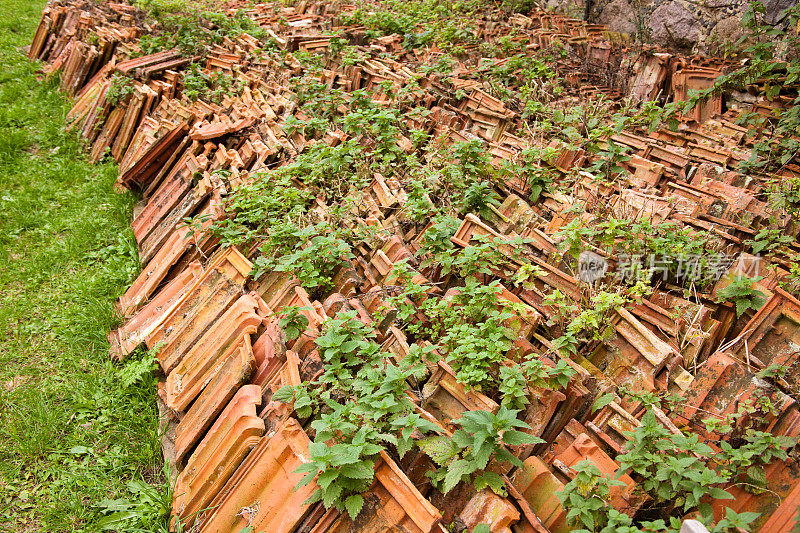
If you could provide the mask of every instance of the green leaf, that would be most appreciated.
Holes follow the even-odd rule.
[[[504,492],[505,488],[505,483],[502,476],[494,472],[484,472],[475,477],[475,485],[478,490],[480,490],[487,486],[496,493],[500,494]]]
[[[728,492],[722,489],[715,487],[709,487],[708,492],[709,496],[716,499],[734,499],[734,497]]]
[[[374,472],[372,464],[372,460],[368,462],[364,462],[346,465],[340,468],[340,472],[342,476],[355,479],[372,479]]]
[[[75,446],[71,448],[70,448],[69,452],[70,454],[79,455],[83,455],[91,452],[91,449],[84,446]]]
[[[327,489],[334,480],[339,476],[339,472],[335,469],[329,469],[319,474],[319,476],[317,479],[317,484],[324,489]]]
[[[737,318],[742,316],[752,305],[750,300],[746,299],[739,299],[735,302]]]
[[[468,461],[462,459],[458,459],[450,464],[447,470],[444,481],[443,493],[447,494],[451,490],[461,481],[463,476],[472,471],[471,467]]]
[[[495,446],[491,443],[486,443],[476,449],[474,446],[471,453],[475,466],[479,469],[485,469],[491,457],[495,450]]]
[[[309,444],[309,450],[310,456],[314,459],[326,458],[330,456],[330,450],[325,443],[321,442],[313,442]],[[303,465],[297,469],[303,468],[305,466]]]
[[[95,525],[102,530],[113,530],[117,531],[121,529],[122,526],[131,520],[136,519],[138,515],[135,511],[122,511],[120,512],[113,513],[98,520]]]
[[[384,450],[384,447],[378,444],[372,443],[366,443],[363,447],[362,452],[361,450],[362,455],[366,456],[370,456],[375,455],[379,453]]]
[[[744,528],[747,526],[759,517],[761,513],[753,512],[747,512],[737,513],[730,508],[726,508],[725,519],[729,522],[731,527]]]
[[[298,483],[295,488],[296,490],[311,483],[314,479],[317,474],[316,468],[315,471],[307,473]]]
[[[356,446],[346,445],[334,445],[332,457],[330,463],[336,466],[340,466],[352,464],[359,462],[359,450]]]
[[[310,472],[317,473],[319,469],[316,463],[312,461],[313,462],[304,463],[297,467],[294,471],[296,473],[306,473]]]
[[[455,454],[451,440],[445,436],[436,435],[424,438],[417,441],[417,446],[432,460],[438,465],[442,466],[452,459]]]
[[[295,386],[288,385],[280,388],[272,395],[272,400],[285,403],[293,400],[295,393]]]
[[[592,412],[598,411],[608,405],[615,400],[615,393],[606,393],[596,399],[592,406]]]
[[[459,447],[461,448],[465,448],[469,447],[474,444],[473,436],[463,430],[456,430],[450,438],[451,439],[445,439],[449,442],[451,441]]]
[[[311,505],[322,500],[323,496],[324,493],[322,489],[317,489],[310,497],[303,502],[303,505]]]
[[[546,442],[538,437],[516,430],[510,430],[503,432],[502,441],[506,444],[513,446],[539,444]]]
[[[322,500],[325,507],[329,509],[334,505],[341,495],[343,488],[340,484],[332,484],[330,488],[324,491]]]
[[[346,499],[344,504],[346,509],[352,520],[355,520],[360,513],[363,507],[364,501],[363,497],[359,495],[351,495]]]

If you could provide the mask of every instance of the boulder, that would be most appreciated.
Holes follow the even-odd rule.
[[[765,21],[769,24],[773,25],[779,22],[783,19],[785,10],[795,5],[797,0],[761,0],[765,8]]]
[[[598,18],[599,23],[607,25],[611,31],[622,33],[633,34],[636,32],[636,27],[633,21],[633,8],[627,0],[613,0],[603,8]]]
[[[744,31],[742,23],[742,17],[740,13],[720,20],[714,27],[713,33],[715,41],[721,45],[725,43],[734,44],[743,35]]]
[[[655,43],[666,46],[672,46],[687,49],[691,48],[699,39],[701,24],[690,11],[677,0],[672,0],[658,6],[652,13],[649,24],[652,31],[652,38]]]

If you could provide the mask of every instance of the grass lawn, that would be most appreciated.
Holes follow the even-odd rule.
[[[58,80],[38,81],[35,65],[27,61],[21,48],[29,44],[45,1],[0,0],[0,248],[0,527],[3,531],[96,531],[100,529],[151,531],[161,529],[169,500],[161,468],[154,379],[150,371],[128,388],[120,380],[123,369],[109,361],[106,334],[117,321],[112,305],[139,270],[135,244],[129,225],[135,197],[111,191],[117,174],[115,164],[89,165],[79,141],[61,127],[69,104],[56,90]]]

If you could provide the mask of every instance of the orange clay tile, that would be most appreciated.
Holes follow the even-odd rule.
[[[763,533],[782,533],[786,531],[792,531],[792,519],[789,519],[790,529],[779,529],[782,524],[786,527],[787,513],[791,514],[793,508],[794,518],[798,513],[797,503],[800,484],[800,462],[792,459],[788,459],[784,461],[774,461],[764,467],[768,490],[755,495],[747,486],[735,484],[724,488],[732,495],[734,499],[712,500],[711,502],[716,522],[724,517],[726,508],[730,508],[738,513],[746,511],[760,513],[759,517],[750,524],[751,530]],[[765,525],[771,521],[777,529],[768,529]],[[789,506],[793,499],[795,503],[794,507]]]
[[[264,434],[264,422],[256,414],[256,408],[261,402],[261,392],[258,386],[246,385],[240,388],[195,450],[176,482],[172,509],[173,515],[180,517],[183,527],[190,527],[203,509],[205,509],[248,454]]]
[[[622,320],[616,325],[617,332],[651,364],[654,371],[659,370],[670,356],[679,356],[677,350],[662,340],[625,309],[620,308],[617,313]]]
[[[480,218],[471,213],[466,215],[459,228],[451,239],[452,242],[462,247],[469,247],[474,237],[487,236],[494,239],[498,239],[502,242],[504,240],[508,240],[509,236],[502,235],[483,222]],[[499,249],[505,252],[510,251],[510,245],[501,245]]]
[[[407,338],[403,331],[393,326],[388,329],[386,339],[381,346],[381,352],[388,354],[395,362],[396,364],[403,360],[409,353],[410,348],[407,342]]]
[[[256,383],[261,389],[263,399],[265,404],[259,416],[266,421],[269,427],[273,428],[279,425],[292,414],[294,408],[292,403],[271,401],[272,395],[279,389],[284,386],[297,386],[301,384],[300,367],[300,361],[296,353],[290,350],[286,351],[286,360],[282,366],[273,376],[269,381]]]
[[[203,274],[194,284],[181,301],[162,322],[149,328],[144,335],[149,348],[160,345],[159,361],[166,373],[171,370],[184,352],[193,341],[210,323],[196,320],[197,313],[201,313],[208,320],[213,320],[229,306],[242,288],[251,264],[234,249],[230,249],[225,252],[212,257]],[[171,358],[169,354],[178,354]]]
[[[800,433],[800,415],[796,401],[778,389],[765,390],[761,381],[742,364],[725,352],[715,352],[698,371],[692,386],[686,393],[685,403],[675,411],[675,422],[681,424],[691,423],[694,431],[702,435],[706,435],[713,441],[719,440],[719,435],[708,435],[704,424],[699,421],[710,415],[725,417],[733,414],[738,410],[740,405],[745,405],[760,397],[769,401],[776,414],[767,413],[758,415],[763,430],[774,434],[795,437]],[[746,423],[751,415],[745,414],[740,423]]]
[[[173,172],[159,187],[148,201],[145,207],[133,220],[132,226],[137,243],[141,244],[160,220],[178,204],[191,187],[191,182],[184,181],[179,174]]]
[[[520,298],[501,285],[502,289],[498,294],[498,299],[502,307],[514,315],[504,323],[515,333],[515,337],[524,338],[530,338],[531,334],[535,331],[542,318],[541,314],[532,307],[521,301]],[[502,302],[510,302],[512,305],[507,305]]]
[[[797,523],[796,520],[797,514],[800,507],[800,483],[798,483],[787,497],[785,497],[781,505],[769,518],[760,529],[765,533],[789,533],[796,530]]]
[[[165,277],[169,270],[192,244],[192,240],[188,238],[190,230],[188,227],[175,230],[125,293],[121,296],[118,304],[121,311],[126,314],[131,312],[147,300]]]
[[[113,358],[120,359],[127,357],[132,351],[144,341],[144,333],[149,330],[152,325],[160,323],[171,311],[173,306],[177,305],[199,277],[202,269],[199,262],[192,262],[184,271],[179,274],[150,301],[123,325],[116,330],[109,333],[110,351]]]
[[[180,460],[203,435],[208,428],[213,424],[219,414],[234,395],[240,386],[245,383],[254,370],[254,363],[249,334],[243,334],[227,353],[221,357],[218,370],[189,409],[187,413],[181,420],[175,430],[175,438],[176,460]]]
[[[325,514],[314,529],[309,533],[348,533],[355,530],[361,533],[380,533],[389,531],[409,533],[428,533],[434,531],[438,533],[441,519],[441,514],[416,488],[401,469],[385,452],[381,452],[381,459],[375,468],[375,481],[369,491],[363,495],[365,501],[363,508],[354,525],[348,514],[341,514],[334,509]]]
[[[552,533],[566,533],[572,530],[567,525],[566,514],[556,493],[563,490],[564,484],[560,481],[540,458],[534,456],[525,460],[523,467],[516,470],[512,479],[513,486],[522,494],[544,526]]]
[[[223,363],[220,355],[227,352],[230,346],[238,341],[242,335],[254,334],[261,322],[261,317],[254,313],[258,303],[251,295],[245,295],[239,297],[220,317],[213,322],[197,341],[193,344],[166,378],[166,395],[165,402],[168,407],[177,411],[183,411],[213,377]],[[195,322],[200,321],[196,317]]]
[[[272,533],[291,533],[301,521],[310,508],[304,503],[318,487],[313,482],[295,491],[295,487],[305,474],[293,472],[301,465],[309,461],[309,438],[295,419],[290,418],[274,432],[264,436],[209,505],[211,516],[200,525],[200,533],[225,533],[238,532],[249,525],[253,531]]]
[[[790,390],[800,386],[800,351],[796,348],[800,342],[800,301],[780,288],[776,287],[772,296],[756,313],[744,328],[742,337],[737,344],[737,354],[744,360],[756,359],[755,364],[758,368],[763,368],[771,364],[781,365],[794,371],[788,371],[784,377]]]
[[[292,386],[300,384],[300,380],[299,367],[301,362],[296,352],[287,349],[284,354],[283,363],[277,367],[269,360],[265,360],[263,364],[271,368],[276,367],[271,375],[266,372],[259,372],[251,382],[261,387],[262,394],[268,401],[273,393],[283,386]]]
[[[176,228],[126,292],[119,300],[118,307],[125,314],[132,312],[149,298],[168,274],[170,270],[195,243],[201,243],[207,240],[204,233],[192,237],[192,229],[188,227]],[[217,203],[212,202],[199,212],[198,216],[205,217],[201,230],[207,229],[217,217],[221,215],[221,211]],[[243,264],[239,257],[249,263],[239,252],[229,249],[217,255],[222,260],[233,261],[241,269]],[[243,275],[248,275],[251,265]],[[213,262],[207,268],[213,266]]]
[[[565,465],[571,467],[584,460],[588,460],[595,464],[603,475],[614,476],[620,466],[610,457],[587,435],[582,433],[561,453],[555,458]],[[626,485],[624,487],[618,486],[611,488],[611,504],[618,510],[623,511],[639,507],[631,504],[635,500],[634,492],[637,485],[629,475],[623,474],[618,479]]]
[[[473,528],[479,524],[484,524],[488,525],[491,533],[511,533],[509,526],[520,519],[520,513],[510,501],[497,495],[489,489],[484,489],[471,498],[459,515],[459,517],[468,528]]]
[[[185,122],[178,125],[171,131],[161,137],[147,148],[134,163],[120,174],[118,182],[127,186],[134,185],[139,188],[146,188],[150,180],[173,154],[188,131],[190,126]]]
[[[530,402],[519,416],[531,427],[531,434],[541,436],[558,410],[563,407],[562,403],[568,398],[563,392],[546,388],[529,385],[529,391],[528,398]]]
[[[263,332],[253,344],[253,351],[257,370],[252,380],[253,383],[260,385],[271,379],[274,375],[281,367],[286,358],[286,348],[285,335],[277,320],[271,320],[265,327]]]
[[[278,311],[275,303],[282,299],[284,294],[292,290],[294,287],[299,285],[299,281],[288,274],[284,272],[271,272],[266,274],[260,280],[257,291],[271,309]]]
[[[326,317],[324,312],[318,302],[312,302],[306,290],[299,286],[295,286],[289,291],[285,292],[283,298],[268,305],[280,315],[284,306],[296,306],[301,308],[300,312],[309,319],[309,327],[319,329]]]
[[[200,337],[237,299],[243,286],[231,280],[222,272],[213,268],[206,283],[200,284],[180,308],[154,333],[154,339],[147,339],[148,346],[160,346],[157,352],[157,358],[164,372],[169,375],[198,341]]]
[[[159,219],[153,221],[154,225],[143,239],[139,241],[140,261],[145,265],[154,256],[176,228],[183,225],[182,220],[192,214],[203,202],[208,196],[212,185],[207,178],[203,178],[197,185],[187,191],[174,208],[167,212]]]
[[[678,351],[660,338],[629,312],[622,308],[617,311],[618,322],[614,326],[618,335],[604,346],[599,347],[589,358],[592,363],[605,365],[604,374],[618,383],[628,383],[633,390],[642,391],[651,391],[655,389],[655,376],[671,359],[682,360]]]

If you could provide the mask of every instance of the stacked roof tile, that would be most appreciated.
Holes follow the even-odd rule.
[[[347,309],[375,330],[385,357],[402,361],[413,344],[427,345],[425,336],[408,334],[394,319],[374,320],[386,294],[398,285],[394,264],[406,261],[426,296],[458,305],[458,282],[435,265],[424,267],[415,258],[428,225],[408,224],[399,213],[408,200],[408,183],[376,174],[353,213],[360,224],[389,230],[386,239],[355,248],[349,266],[338,269],[331,289],[322,293],[303,286],[290,272],[268,272],[257,279],[250,277],[259,249],[223,246],[209,227],[227,216],[225,198],[263,173],[292,161],[314,141],[337,145],[349,137],[343,131],[329,131],[318,141],[286,126],[288,118],[301,113],[289,83],[305,66],[291,56],[261,55],[259,40],[246,33],[224,38],[199,59],[171,49],[143,56],[137,40],[152,30],[130,5],[76,0],[49,3],[28,55],[44,62],[45,73],[61,72],[61,89],[76,97],[67,125],[86,138],[94,161],[109,153],[120,165],[119,185],[142,193],[144,205],[132,221],[143,271],[118,302],[124,325],[109,335],[112,356],[122,360],[143,344],[155,351],[164,378],[158,393],[170,416],[172,459],[178,469],[173,506],[174,519],[205,532],[270,531],[444,531],[449,523],[469,528],[488,523],[492,532],[569,531],[571,526],[557,494],[574,476],[574,465],[588,459],[609,476],[646,409],[622,390],[673,394],[681,399],[672,410],[655,409],[660,422],[672,431],[692,431],[713,444],[721,439],[699,422],[706,416],[731,414],[750,398],[768,398],[773,407],[759,422],[767,432],[795,438],[800,434],[797,394],[800,389],[800,301],[779,286],[789,267],[788,255],[776,254],[771,262],[749,255],[745,243],[767,219],[785,215],[764,201],[766,180],[736,171],[755,141],[716,95],[688,112],[677,130],[630,127],[609,139],[630,150],[624,178],[609,185],[581,172],[597,157],[553,140],[549,169],[578,176],[570,193],[544,192],[536,202],[527,202],[528,185],[512,176],[496,186],[504,200],[486,216],[465,213],[451,241],[466,250],[487,235],[500,241],[512,268],[479,275],[481,282],[501,281],[498,301],[514,310],[512,357],[536,357],[551,367],[560,362],[572,369],[572,377],[560,390],[529,385],[527,406],[519,416],[544,443],[515,449],[524,466],[503,471],[507,494],[475,489],[464,483],[443,495],[423,475],[432,463],[422,452],[404,458],[382,451],[361,513],[356,520],[322,503],[305,504],[316,483],[295,489],[303,474],[294,471],[309,460],[311,420],[299,418],[292,405],[271,398],[279,388],[311,380],[325,368],[315,342],[328,319]],[[302,1],[293,7],[232,1],[225,7],[256,20],[284,50],[318,53],[327,61],[320,82],[348,93],[363,88],[378,103],[392,103],[386,82],[399,89],[418,77],[413,102],[430,112],[410,119],[419,128],[453,140],[480,139],[496,165],[517,157],[526,146],[522,115],[489,92],[478,70],[458,64],[450,77],[420,75],[420,66],[437,52],[404,50],[400,35],[381,37],[359,47],[365,58],[349,66],[329,60],[330,29],[342,30],[354,43],[363,42],[364,28],[340,26],[338,14],[354,8]],[[547,297],[555,290],[577,302],[586,301],[587,285],[557,252],[564,228],[577,219],[593,225],[611,213],[618,219],[669,222],[712,236],[714,250],[732,258],[711,292],[688,294],[667,282],[639,302],[612,312],[613,338],[586,342],[570,358],[553,346],[559,311]],[[693,90],[708,88],[730,64],[722,60],[680,57],[653,49],[633,58],[601,27],[541,11],[497,22],[488,15],[476,21],[480,40],[525,34],[530,52],[560,43],[571,51],[558,68],[576,81],[568,99],[685,97]],[[767,465],[768,492],[732,485],[733,501],[711,501],[715,509],[757,510],[760,532],[790,531],[800,500],[800,464],[792,457]],[[467,388],[447,361],[431,363],[427,378],[408,390],[419,412],[449,435],[464,411],[498,411],[500,398]],[[199,60],[207,73],[226,73],[242,83],[243,89],[215,102],[185,96],[181,69]],[[736,274],[751,275],[756,265],[764,277],[756,283],[766,300],[739,318],[733,306],[714,298]],[[624,474],[610,496],[610,505],[632,516],[647,502],[635,476]],[[288,339],[278,322],[286,306],[299,306],[309,322],[298,339]],[[120,74],[131,78],[131,93],[120,100],[107,97]],[[600,73],[599,64],[629,74],[624,84]],[[528,283],[515,283],[516,273],[530,265],[536,266]],[[768,380],[759,372],[779,364],[787,373]],[[623,259],[596,250],[612,271]],[[786,178],[800,176],[800,168],[789,163],[781,171]],[[407,154],[416,150],[407,137],[396,142]],[[595,399],[609,393],[612,399],[593,412]]]

